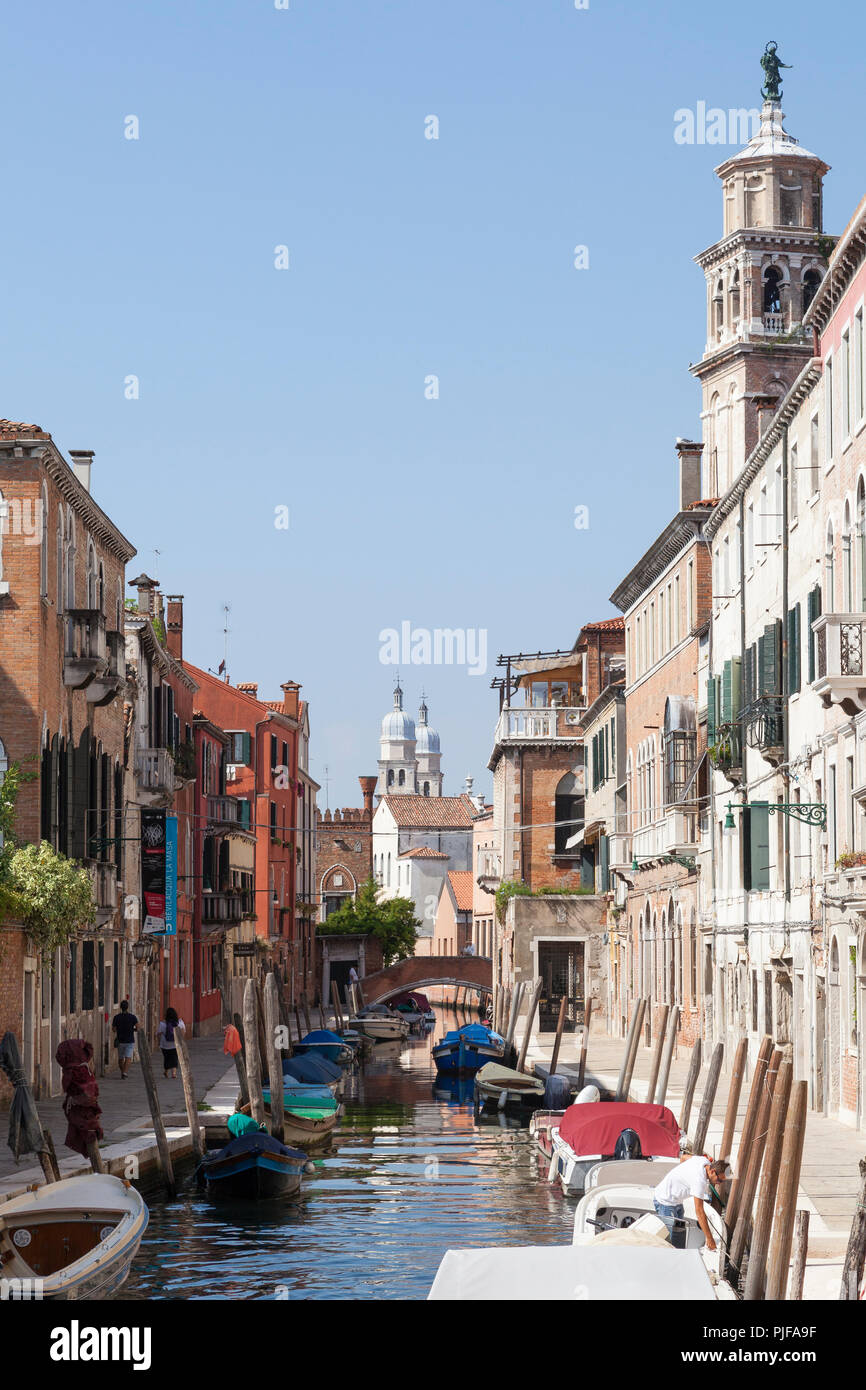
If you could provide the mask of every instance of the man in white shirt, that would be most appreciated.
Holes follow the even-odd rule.
[[[703,1205],[711,1199],[710,1184],[716,1185],[725,1180],[728,1164],[723,1160],[713,1160],[704,1155],[694,1155],[671,1168],[654,1190],[654,1205],[657,1213],[673,1234],[675,1221],[684,1219],[683,1201],[687,1197],[693,1197],[696,1216],[705,1237],[707,1247],[711,1252],[716,1248]]]

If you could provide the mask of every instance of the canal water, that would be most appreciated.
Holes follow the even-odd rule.
[[[425,1299],[445,1250],[452,1247],[570,1243],[574,1204],[546,1181],[546,1163],[531,1145],[525,1123],[497,1115],[474,1117],[471,1079],[439,1084],[431,1055],[432,1042],[455,1023],[454,1016],[438,1009],[435,1030],[399,1043],[380,1044],[345,1081],[345,1112],[330,1149],[323,1151],[297,1199],[241,1204],[211,1203],[188,1175],[175,1202],[149,1193],[150,1223],[121,1299]]]

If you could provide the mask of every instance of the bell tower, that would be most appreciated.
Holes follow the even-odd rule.
[[[690,368],[702,385],[703,455],[702,497],[719,497],[728,489],[760,436],[760,410],[784,395],[812,355],[812,335],[802,328],[801,320],[825,272],[827,247],[822,224],[822,183],[830,167],[786,132],[781,104],[780,63],[775,44],[768,44],[761,61],[765,74],[760,129],[742,150],[716,167],[723,193],[723,233],[721,239],[695,258],[706,278],[707,334],[702,359]]]

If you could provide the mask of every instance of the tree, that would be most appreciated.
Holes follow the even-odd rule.
[[[371,876],[361,887],[355,899],[348,899],[319,927],[319,931],[331,934],[373,934],[379,942],[385,966],[410,957],[414,952],[418,929],[423,924],[414,914],[413,900],[402,897],[395,897],[382,902],[377,901],[377,884]]]

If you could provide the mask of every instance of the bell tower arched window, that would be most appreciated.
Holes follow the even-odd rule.
[[[765,315],[771,314],[778,315],[782,313],[781,293],[780,288],[783,274],[775,267],[770,265],[765,272],[763,290],[763,311]]]
[[[809,269],[805,274],[803,278],[802,291],[802,309],[804,316],[814,298],[822,278],[820,272],[814,269]]]

